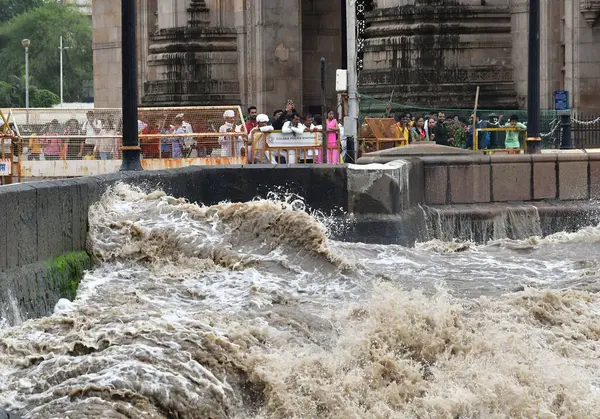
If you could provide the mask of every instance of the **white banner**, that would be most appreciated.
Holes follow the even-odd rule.
[[[267,137],[266,142],[269,147],[286,148],[303,147],[320,146],[322,143],[322,133],[317,133],[306,132],[302,134],[296,134],[270,133]]]

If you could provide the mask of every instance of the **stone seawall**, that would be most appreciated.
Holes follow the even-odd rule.
[[[411,246],[417,241],[435,238],[462,238],[479,241],[503,235],[509,236],[519,235],[515,224],[524,221],[536,224],[522,234],[547,234],[564,229],[570,230],[598,222],[594,205],[587,198],[598,196],[596,178],[600,176],[600,160],[578,157],[515,156],[490,158],[455,156],[440,157],[412,157],[383,164],[336,166],[287,166],[265,165],[235,166],[198,166],[162,171],[128,172],[74,179],[5,186],[0,188],[0,231],[5,232],[0,239],[0,318],[12,324],[31,318],[50,314],[59,298],[72,298],[83,273],[93,263],[86,254],[87,218],[91,205],[99,200],[108,187],[120,181],[137,185],[147,190],[161,188],[169,195],[186,198],[191,202],[210,205],[225,201],[244,202],[276,192],[280,197],[293,193],[304,198],[307,207],[339,219],[338,228],[331,232],[334,239]],[[531,202],[543,192],[548,201]],[[495,202],[501,199],[518,203]],[[502,181],[494,180],[502,174]]]
[[[309,207],[328,213],[345,213],[348,209],[347,174],[346,167],[304,166],[287,168],[271,165],[250,165],[252,166],[202,167],[190,167],[165,171],[153,171],[122,173],[73,179],[0,186],[0,229],[3,233],[0,239],[0,317],[11,324],[49,314],[60,298],[72,298],[84,270],[92,265],[86,253],[87,219],[90,206],[99,200],[108,187],[119,181],[135,184],[147,189],[161,188],[171,195],[208,205],[224,201],[245,202],[260,196],[266,198],[269,191],[302,195]]]
[[[487,156],[479,155],[423,157],[425,188],[425,205],[446,205],[518,201],[527,202],[531,201],[554,200],[564,201],[600,199],[600,155],[583,153],[566,153],[564,154],[517,155],[499,155]]]

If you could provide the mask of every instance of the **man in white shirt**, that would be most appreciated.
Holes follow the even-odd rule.
[[[94,150],[96,144],[96,140],[94,137],[101,135],[102,131],[102,123],[100,119],[95,119],[95,115],[93,111],[88,111],[86,115],[87,119],[85,123],[83,124],[82,129],[86,134],[85,142],[81,144],[80,148],[79,157],[83,157],[89,154]]]
[[[248,139],[248,159],[249,163],[269,163],[268,153],[265,149],[265,139],[268,134],[266,133],[273,131],[274,127],[269,124],[269,117],[265,114],[259,114],[256,118],[258,125],[250,131]],[[252,150],[254,146],[255,152],[255,156],[252,156]],[[254,144],[255,140],[257,144]]]
[[[221,157],[240,157],[244,145],[242,137],[228,136],[221,136],[218,141],[221,147]],[[235,126],[235,112],[232,110],[226,110],[223,115],[225,123],[219,128],[219,133],[237,132],[241,132],[241,126]]]
[[[306,128],[300,121],[300,117],[298,114],[294,114],[290,120],[285,122],[282,129],[282,134],[291,134],[295,135],[299,134],[303,134]],[[295,150],[288,150],[287,154],[290,159],[287,159],[289,164],[296,164],[296,159]],[[281,156],[285,157],[287,152],[281,151]],[[281,161],[281,163],[285,163],[285,161]]]

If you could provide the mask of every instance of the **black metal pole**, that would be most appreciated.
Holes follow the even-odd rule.
[[[327,77],[326,72],[326,60],[323,56],[320,61],[321,77],[321,115],[324,129],[322,143],[322,149],[323,157],[322,161],[324,164],[327,163],[327,150],[328,143],[327,138],[328,136],[326,130],[327,115],[326,100],[326,81]]]
[[[130,171],[143,170],[140,160],[141,154],[138,138],[138,131],[137,120],[138,116],[137,107],[138,96],[137,79],[136,34],[136,0],[121,0],[122,26],[122,105],[123,123],[122,162],[121,171]]]
[[[534,154],[541,153],[540,122],[540,26],[541,22],[540,13],[540,0],[529,0],[529,35],[528,58],[528,113],[527,136],[526,142],[528,154]]]
[[[561,136],[560,134],[561,139],[560,148],[563,149],[572,149],[573,147],[571,133],[571,118],[570,111],[563,111],[560,113],[561,127]]]

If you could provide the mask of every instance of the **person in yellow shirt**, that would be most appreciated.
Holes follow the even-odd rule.
[[[29,139],[28,145],[29,149],[29,160],[33,160],[40,161],[40,156],[42,148],[40,141],[35,133],[32,133]]]
[[[401,116],[396,118],[397,122],[394,127],[394,131],[395,137],[401,139],[401,141],[397,142],[394,147],[404,146],[409,144],[410,136],[409,118],[405,115]]]

